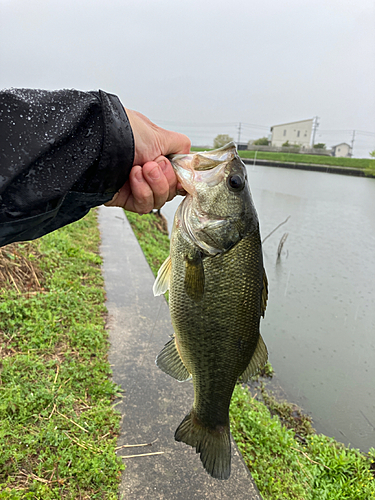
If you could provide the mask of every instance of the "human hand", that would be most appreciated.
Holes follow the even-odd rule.
[[[114,197],[106,206],[119,206],[131,211],[139,213],[147,213],[154,209],[159,209],[168,201],[173,199],[175,195],[184,193],[182,186],[178,182],[172,167],[165,155],[174,154],[186,154],[190,152],[190,141],[185,135],[160,128],[143,115],[137,112],[125,109],[132,129],[135,143],[135,153],[133,167],[130,173],[129,179]]]

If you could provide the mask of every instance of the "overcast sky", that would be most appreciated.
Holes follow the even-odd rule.
[[[327,146],[352,140],[352,131],[356,130],[354,152],[356,156],[366,156],[375,146],[375,0],[263,0],[259,1],[241,0],[88,0],[0,0],[0,87],[78,88],[84,90],[102,89],[119,95],[124,105],[142,112],[162,126],[187,133],[196,145],[210,145],[217,133],[228,133],[238,140],[238,125],[241,121],[241,142],[267,135],[272,125],[319,116],[319,125],[316,142],[326,142]]]

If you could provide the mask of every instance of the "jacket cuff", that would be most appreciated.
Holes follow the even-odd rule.
[[[104,138],[101,159],[99,167],[105,169],[104,176],[106,187],[105,192],[109,192],[118,191],[128,179],[133,164],[135,151],[134,138],[132,130],[127,116],[125,110],[117,96],[106,93],[100,90],[99,93],[103,106],[104,128]]]
[[[71,191],[75,192],[98,193],[103,194],[117,192],[129,178],[130,171],[133,165],[135,150],[133,133],[127,116],[125,110],[118,97],[100,90],[97,92],[90,92],[99,100],[101,104],[103,124],[103,139],[100,157],[99,164],[95,164],[72,186]]]

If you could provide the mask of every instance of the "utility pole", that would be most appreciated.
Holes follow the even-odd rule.
[[[238,132],[238,136],[237,147],[239,146],[241,134],[241,122],[239,123]]]
[[[317,115],[314,119],[313,128],[312,146],[313,147],[315,142],[315,138],[316,132],[319,124],[318,120],[319,118]]]
[[[357,131],[353,130],[351,145],[351,156],[353,157],[354,146],[355,136],[355,132]]]

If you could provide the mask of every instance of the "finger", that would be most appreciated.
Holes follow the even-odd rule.
[[[187,191],[185,190],[180,182],[177,183],[176,191],[176,195],[185,196],[187,195]]]
[[[176,175],[171,164],[169,160],[162,155],[155,160],[159,165],[168,183],[169,188],[169,192],[168,196],[167,201],[169,201],[175,197],[177,189],[177,183],[178,183]]]
[[[145,179],[150,187],[152,191],[153,196],[154,204],[153,208],[159,209],[163,206],[168,199],[169,195],[169,183],[161,168],[158,163],[154,161],[150,161],[145,163],[142,168],[142,172]]]
[[[150,212],[154,207],[154,197],[152,189],[149,184],[144,175],[142,167],[136,164],[131,170],[129,178],[129,182],[130,188],[132,195],[130,200],[129,198],[129,206],[128,210],[136,212],[140,214],[145,214]]]
[[[130,188],[129,181],[127,181],[114,196],[109,202],[105,203],[105,206],[109,206],[121,207],[126,208],[126,207],[129,203],[132,197]]]

